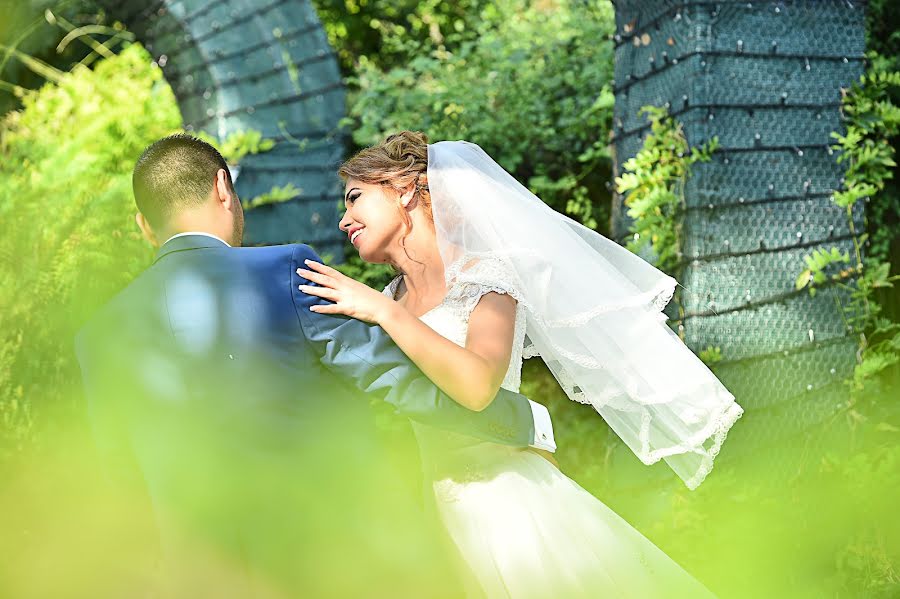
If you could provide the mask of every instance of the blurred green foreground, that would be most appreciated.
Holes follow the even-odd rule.
[[[134,159],[147,144],[178,129],[181,123],[175,100],[149,55],[136,43],[92,70],[78,69],[24,99],[24,110],[7,114],[0,128],[0,270],[0,466],[0,597],[152,596],[171,586],[184,596],[351,596],[366,584],[366,596],[412,596],[412,589],[432,588],[435,596],[452,596],[442,582],[446,567],[439,549],[421,543],[415,447],[403,422],[381,413],[384,469],[348,475],[341,457],[298,444],[296,478],[285,477],[284,465],[250,472],[236,459],[233,472],[197,470],[204,458],[214,463],[221,438],[189,418],[177,425],[198,432],[193,447],[158,447],[173,462],[184,459],[184,489],[196,509],[191,519],[150,513],[142,481],[112,478],[89,433],[73,349],[74,333],[95,309],[150,263],[153,252],[140,241],[133,220],[130,177]],[[777,447],[746,443],[755,424],[751,410],[737,423],[711,477],[696,492],[688,492],[663,465],[641,466],[589,407],[569,404],[541,364],[531,361],[523,374],[525,394],[551,406],[563,470],[619,513],[721,597],[894,597],[900,595],[900,521],[895,514],[900,494],[900,421],[885,407],[896,401],[896,386],[850,406],[823,429]],[[231,539],[220,537],[223,520],[239,517],[251,500],[270,548],[269,569],[255,573],[251,589],[238,571],[241,560]],[[289,534],[272,515],[295,511],[306,528],[305,555],[283,551]],[[169,580],[161,581],[161,525],[169,531],[165,541],[178,557]],[[357,532],[365,548],[342,543],[340,530]],[[413,560],[435,566],[411,572],[396,566]],[[331,447],[356,444],[335,429]],[[323,484],[332,484],[330,495],[318,493]],[[267,487],[243,488],[246,479]],[[365,489],[364,496],[350,496],[350,489]]]

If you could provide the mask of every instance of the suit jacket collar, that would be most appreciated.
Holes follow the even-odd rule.
[[[208,235],[192,234],[181,235],[171,238],[160,247],[155,257],[154,264],[166,256],[178,252],[206,248],[223,248],[230,247],[227,243],[217,238]]]

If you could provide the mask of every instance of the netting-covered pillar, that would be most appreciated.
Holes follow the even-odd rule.
[[[848,300],[837,288],[826,289],[814,297],[794,288],[795,277],[805,268],[802,257],[820,247],[853,251],[846,212],[831,201],[832,192],[841,187],[842,168],[829,148],[831,132],[841,130],[840,111],[841,89],[854,83],[863,71],[864,33],[864,4],[848,0],[679,2],[660,0],[617,0],[614,143],[617,169],[638,151],[649,128],[638,110],[644,105],[665,106],[682,123],[689,143],[696,146],[717,135],[721,145],[709,163],[696,164],[686,188],[686,208],[683,214],[682,262],[676,275],[690,292],[680,294],[683,313],[669,313],[693,351],[721,346],[723,359],[714,370],[747,410],[744,427],[770,439],[805,429],[833,414],[847,397],[842,381],[852,371],[857,343],[834,299]],[[612,230],[620,241],[628,235],[628,220],[617,197]],[[861,211],[854,215],[857,231],[864,230]]]
[[[336,59],[313,7],[308,0],[98,0],[98,4],[127,26],[153,55],[176,95],[187,130],[202,130],[221,139],[236,131],[253,129],[278,142],[272,151],[244,158],[236,182],[237,194],[246,200],[289,182],[300,190],[298,197],[283,204],[264,206],[247,214],[246,244],[267,244],[300,241],[311,244],[320,252],[342,257],[344,237],[337,228],[342,186],[335,172],[344,153],[344,140],[338,124],[345,113],[345,91]]]

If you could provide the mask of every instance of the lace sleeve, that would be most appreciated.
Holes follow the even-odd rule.
[[[515,299],[518,304],[522,304],[522,295],[516,278],[515,271],[498,258],[478,258],[458,261],[447,272],[448,290],[448,299],[458,300],[471,312],[478,303],[483,295],[491,292],[509,295]]]
[[[445,302],[459,310],[461,319],[468,325],[468,319],[483,296],[489,293],[495,293],[508,295],[516,300],[516,308],[512,351],[509,369],[502,385],[506,389],[518,391],[520,385],[523,348],[525,343],[526,321],[525,306],[514,271],[499,258],[490,257],[459,261],[448,269],[448,292]]]

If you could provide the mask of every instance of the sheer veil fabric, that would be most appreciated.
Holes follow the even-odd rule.
[[[571,400],[591,405],[644,464],[651,465],[663,458],[691,490],[699,486],[707,476],[731,426],[744,412],[733,396],[666,324],[662,311],[673,295],[677,281],[626,249],[547,206],[475,144],[464,141],[444,141],[428,145],[428,182],[439,248],[445,265],[448,290],[472,266],[486,260],[502,263],[505,274],[513,279],[515,298],[526,310],[525,358],[540,355]]]

